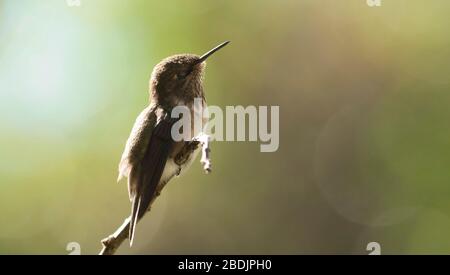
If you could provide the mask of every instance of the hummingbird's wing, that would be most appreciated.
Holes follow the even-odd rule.
[[[137,221],[146,211],[152,200],[165,166],[173,141],[171,137],[171,127],[176,120],[164,115],[164,111],[158,108],[154,105],[151,105],[143,110],[136,120],[123,152],[119,166],[119,174],[118,181],[124,177],[128,177],[128,186],[129,196],[132,203],[130,230],[130,242],[132,242]]]
[[[156,125],[152,133],[146,152],[142,161],[138,167],[135,174],[132,169],[131,175],[131,179],[136,182],[136,192],[132,199],[132,207],[129,237],[130,235],[130,242],[132,245],[136,223],[144,214],[147,210],[151,202],[154,198],[156,189],[161,179],[170,152],[174,144],[171,134],[172,125],[178,120],[168,117],[160,120]]]
[[[152,132],[157,122],[156,106],[150,105],[142,111],[136,120],[133,127],[130,135],[126,143],[125,149],[122,155],[119,165],[119,175],[117,181],[119,181],[124,177],[130,178],[130,173],[133,166],[134,166],[142,160],[144,156],[148,146]],[[133,190],[129,190],[130,199],[131,201],[131,194]]]
[[[154,197],[156,189],[160,181],[170,152],[174,143],[171,134],[172,125],[178,120],[170,118],[162,109],[150,107],[143,111],[136,121],[129,139],[119,167],[119,174],[128,176],[128,186],[130,199],[132,203],[130,226],[129,237],[132,244],[135,229],[137,221],[144,215]]]

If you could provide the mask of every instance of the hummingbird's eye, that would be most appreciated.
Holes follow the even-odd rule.
[[[190,73],[190,71],[183,71],[179,73],[179,78],[183,78],[187,77]]]
[[[186,76],[184,73],[180,72],[181,73],[177,73],[173,75],[173,80],[179,80],[185,78]]]

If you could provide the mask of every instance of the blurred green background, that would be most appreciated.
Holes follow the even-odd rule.
[[[80,7],[69,7],[65,0],[0,0],[0,254],[67,254],[66,245],[70,242],[81,243],[81,254],[96,254],[101,249],[100,240],[115,230],[129,213],[130,208],[125,183],[115,184],[118,162],[135,117],[146,105],[148,80],[153,66],[168,55],[187,52],[200,54],[226,39],[233,42],[209,61],[205,84],[209,105],[280,105],[280,147],[276,153],[260,153],[257,142],[214,142],[212,150],[214,173],[205,176],[197,160],[185,177],[171,182],[138,228],[134,248],[124,244],[119,254],[220,254],[269,254],[338,253],[367,254],[366,244],[373,241],[379,242],[383,253],[450,253],[450,128],[448,120],[450,116],[450,34],[448,30],[450,2],[446,0],[382,0],[381,7],[369,7],[365,0],[198,1],[82,0]]]

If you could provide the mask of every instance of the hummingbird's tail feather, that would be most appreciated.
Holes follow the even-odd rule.
[[[134,238],[136,225],[139,219],[139,211],[141,203],[141,193],[140,189],[142,176],[141,170],[142,171],[141,167],[139,164],[131,167],[130,172],[128,179],[128,190],[129,196],[131,203],[131,211],[129,229],[129,234],[130,246],[132,246],[133,240]]]
[[[136,226],[137,222],[139,218],[138,215],[139,215],[139,211],[141,200],[140,198],[136,199],[138,198],[134,197],[132,203],[132,207],[130,219],[129,232],[130,247],[132,246],[134,238]]]

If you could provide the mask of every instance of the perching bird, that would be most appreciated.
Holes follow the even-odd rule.
[[[206,104],[202,81],[205,65],[205,60],[214,53],[230,42],[226,41],[202,56],[190,54],[184,54],[171,56],[163,60],[154,67],[149,84],[150,102],[149,106],[143,110],[136,120],[126,144],[119,166],[118,182],[124,177],[128,177],[128,187],[129,197],[132,203],[129,230],[130,245],[132,245],[137,221],[144,215],[154,198],[159,195],[157,189],[158,185],[165,184],[171,179],[187,169],[197,154],[194,152],[181,162],[174,160],[178,153],[185,149],[188,143],[184,141],[175,142],[171,135],[171,128],[177,119],[171,118],[171,111],[176,106],[188,106],[194,118],[194,98],[200,98],[204,108]],[[191,139],[197,135],[192,124]]]

